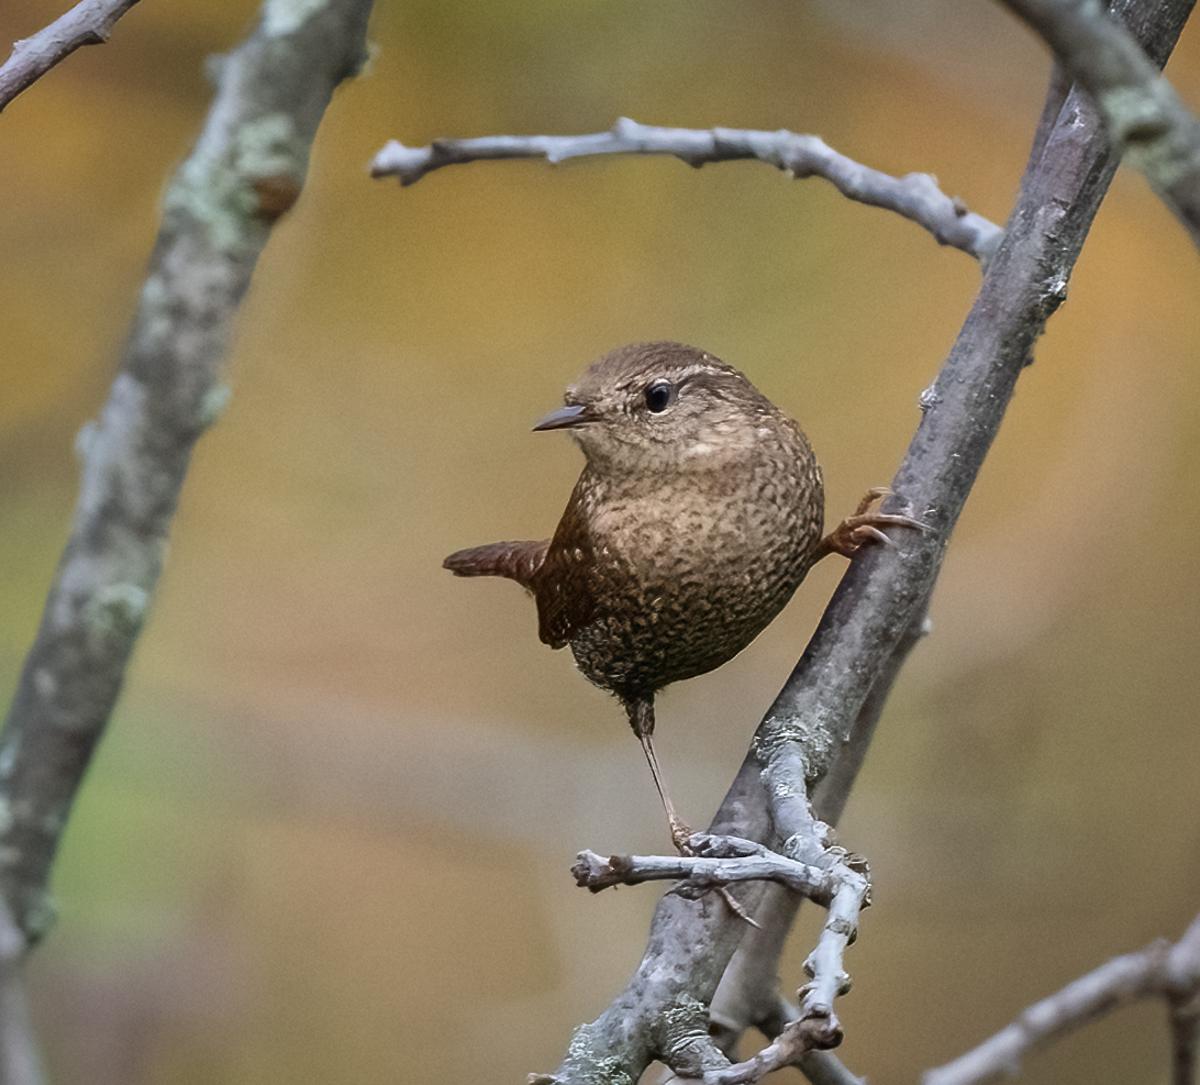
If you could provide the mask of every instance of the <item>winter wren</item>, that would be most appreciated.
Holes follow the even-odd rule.
[[[536,596],[541,640],[556,649],[569,645],[583,676],[619,697],[647,756],[678,845],[689,831],[675,816],[663,787],[652,744],[655,693],[671,683],[708,672],[737,655],[777,616],[815,562],[830,552],[852,553],[867,538],[882,536],[875,524],[914,523],[906,518],[867,513],[870,498],[830,536],[822,538],[824,498],[821,472],[805,434],[738,371],[705,352],[673,342],[630,345],[603,357],[566,391],[565,406],[539,421],[534,430],[567,429],[582,448],[587,461],[552,540],[502,542],[453,553],[443,564],[459,576],[501,576],[517,581]]]

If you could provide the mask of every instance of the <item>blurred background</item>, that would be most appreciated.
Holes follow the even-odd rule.
[[[54,879],[62,919],[29,968],[44,1052],[57,1082],[189,1084],[513,1080],[558,1066],[573,1027],[601,1012],[637,963],[659,887],[586,895],[567,873],[577,850],[661,852],[668,841],[650,778],[619,706],[538,642],[533,604],[511,582],[454,580],[439,563],[461,546],[551,533],[582,461],[565,436],[529,432],[590,360],[631,340],[672,337],[731,361],[806,428],[826,470],[830,522],[892,476],[918,420],[917,401],[954,340],[980,281],[976,264],[900,218],[751,162],[692,169],[673,159],[478,164],[436,172],[408,190],[367,176],[367,163],[388,138],[602,131],[622,114],[650,124],[795,129],[888,172],[930,171],[973,209],[1002,222],[1011,206],[1050,70],[1042,46],[992,3],[941,0],[493,2],[379,0],[372,72],[338,92],[316,144],[309,185],[260,261],[228,370],[231,406],[199,446],[173,533],[171,559],[114,719],[75,810]],[[900,1082],[963,1051],[1072,978],[1157,936],[1177,937],[1200,904],[1197,442],[1200,437],[1200,266],[1184,235],[1137,175],[1120,173],[960,524],[932,607],[933,630],[903,672],[841,831],[844,843],[871,858],[875,897],[851,956],[843,1058],[858,1073]],[[68,529],[77,478],[72,439],[105,399],[153,239],[163,181],[186,153],[208,105],[204,58],[232,47],[255,18],[254,0],[147,0],[119,23],[108,46],[79,52],[11,104],[0,121],[0,319],[5,345],[0,425],[0,671],[7,702]],[[707,823],[844,568],[835,558],[816,569],[785,614],[736,661],[661,698],[658,747],[683,817]],[[1166,1080],[1165,1014],[1145,1005],[1085,1031],[1028,1064],[1023,1081]],[[44,0],[9,0],[0,16],[4,41],[29,36],[63,9]],[[1200,41],[1193,26],[1168,69],[1186,99],[1200,104]],[[785,961],[784,989],[795,989],[817,913],[809,912]]]

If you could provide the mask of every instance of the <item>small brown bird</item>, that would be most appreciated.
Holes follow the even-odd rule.
[[[567,429],[582,448],[587,461],[552,540],[503,542],[460,551],[445,559],[444,566],[460,576],[501,576],[517,581],[536,597],[542,641],[556,649],[569,645],[584,677],[620,698],[647,758],[679,847],[691,832],[676,816],[663,785],[652,743],[655,694],[668,684],[713,670],[740,652],[776,617],[816,561],[832,552],[850,555],[870,537],[887,541],[879,525],[922,526],[909,518],[866,512],[871,502],[885,491],[871,491],[855,515],[822,537],[824,496],[821,472],[805,434],[737,371],[706,352],[675,342],[630,345],[603,357],[566,391],[565,406],[536,423],[534,430]]]

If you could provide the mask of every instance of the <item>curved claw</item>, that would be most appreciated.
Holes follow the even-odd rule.
[[[869,511],[872,504],[881,498],[893,494],[887,487],[876,487],[867,491],[853,515],[845,519],[818,543],[814,551],[813,563],[834,552],[850,558],[868,541],[875,541],[890,546],[896,545],[880,526],[908,527],[925,532],[930,530],[929,525],[905,515]]]
[[[672,811],[669,815],[673,842],[680,855],[686,857],[696,856],[703,851],[711,838],[705,833],[694,833]],[[719,885],[713,889],[725,902],[733,914],[751,926],[762,929],[760,924],[753,918],[725,886]]]

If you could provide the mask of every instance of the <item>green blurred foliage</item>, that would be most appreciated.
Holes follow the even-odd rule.
[[[749,162],[690,169],[670,159],[478,164],[437,172],[410,189],[368,179],[365,165],[387,138],[603,130],[620,114],[648,123],[808,130],[875,168],[932,172],[974,209],[1002,221],[1015,192],[1050,67],[1035,40],[987,3],[916,2],[466,3],[380,4],[372,72],[338,93],[318,139],[308,188],[262,258],[228,370],[232,403],[198,450],[174,532],[171,561],[117,713],[75,812],[56,876],[61,925],[30,967],[47,1055],[59,1081],[150,1083],[454,1080],[471,1074],[507,1081],[557,1065],[573,1026],[598,1014],[637,962],[656,890],[580,895],[566,872],[577,849],[659,851],[666,842],[652,786],[618,707],[537,642],[533,609],[512,584],[454,582],[438,567],[445,552],[481,541],[549,534],[580,465],[567,441],[528,428],[594,356],[632,339],[681,338],[724,356],[805,425],[826,469],[831,521],[892,474],[918,418],[916,401],[951,344],[978,284],[978,268],[901,219]],[[1200,900],[1196,635],[1197,264],[1184,236],[1137,177],[1120,175],[953,541],[927,638],[902,678],[842,830],[845,844],[871,857],[876,896],[852,955],[844,1057],[857,1072],[900,1080],[956,1054],[1068,979],[1157,935],[1177,936]],[[0,672],[11,689],[67,530],[75,483],[72,436],[103,402],[156,229],[157,197],[206,110],[205,56],[231,47],[255,16],[249,0],[155,0],[132,9],[104,48],[82,50],[9,106],[0,123],[0,319],[6,346],[0,431]],[[829,561],[757,644],[722,670],[670,690],[660,706],[661,755],[685,817],[702,824],[718,803],[757,720],[791,667],[841,571]],[[1164,1030],[1145,1012],[1096,1028],[1029,1066],[1025,1081],[1092,1081],[1166,1072]],[[1192,31],[1168,70],[1187,99],[1200,104],[1200,59]],[[9,39],[27,36],[59,12],[27,0],[0,12]],[[814,911],[789,952],[783,983],[796,986]]]

